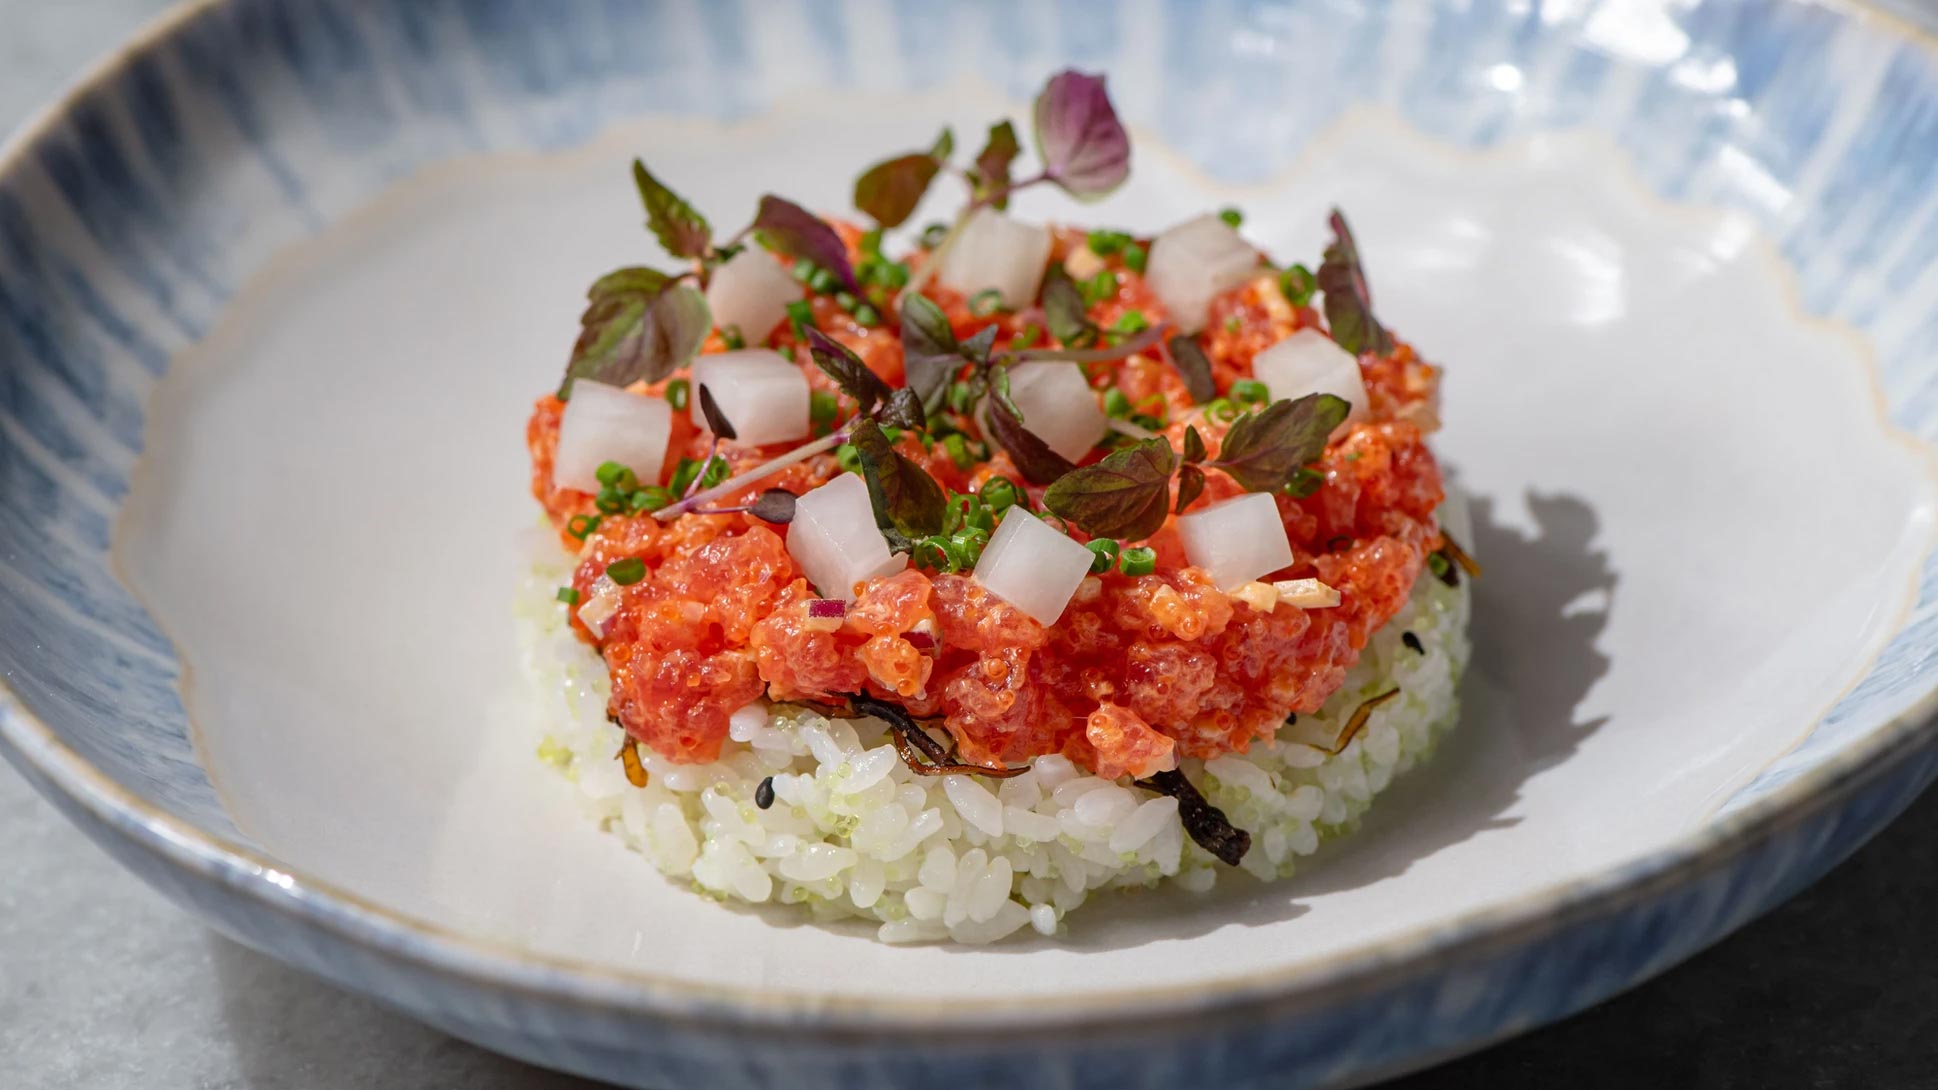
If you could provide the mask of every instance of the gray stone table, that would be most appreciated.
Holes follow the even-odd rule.
[[[119,870],[9,770],[0,771],[0,1088],[26,1090],[344,1090],[367,1087],[563,1090],[590,1084],[519,1065],[454,1041],[221,939]],[[1583,1016],[1462,1061],[1392,1084],[1387,1090],[1613,1090],[1639,1087],[1780,1090],[1938,1088],[1938,872],[1932,847],[1938,834],[1938,793],[1933,793],[1875,844],[1800,898],[1676,971]],[[0,0],[0,131],[9,130],[56,93],[75,71],[167,5],[161,0]]]

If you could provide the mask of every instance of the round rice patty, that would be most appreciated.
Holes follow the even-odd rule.
[[[545,698],[540,756],[578,784],[592,817],[667,874],[711,897],[805,905],[818,919],[860,917],[879,922],[882,941],[988,943],[1030,926],[1047,936],[1096,890],[1171,882],[1190,890],[1210,890],[1224,866],[1185,836],[1174,799],[1089,775],[1061,756],[1038,757],[1025,774],[1007,779],[915,776],[899,760],[884,725],[872,719],[833,720],[799,706],[756,704],[736,714],[722,759],[708,765],[675,765],[640,746],[649,784],[635,789],[614,754],[623,737],[604,717],[610,687],[602,659],[574,635],[553,595],[573,563],[547,532],[533,534],[534,570],[519,598],[528,672]],[[1284,878],[1326,838],[1349,832],[1391,778],[1425,759],[1457,715],[1456,685],[1469,657],[1467,591],[1423,575],[1406,607],[1376,634],[1326,707],[1245,754],[1182,763],[1185,775],[1253,841],[1240,867],[1261,879]],[[1401,695],[1376,709],[1351,743],[1335,756],[1293,738],[1335,738],[1359,703],[1396,687]],[[772,775],[775,803],[763,811],[753,801],[760,781]],[[1406,631],[1418,638],[1417,653],[1402,641]]]

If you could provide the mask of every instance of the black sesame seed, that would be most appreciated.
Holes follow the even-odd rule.
[[[1421,655],[1425,655],[1425,650],[1419,638],[1412,631],[1404,631],[1401,638],[1404,646]]]
[[[755,804],[759,809],[764,810],[770,809],[775,800],[775,795],[772,776],[768,776],[761,781],[757,787],[754,796]]]

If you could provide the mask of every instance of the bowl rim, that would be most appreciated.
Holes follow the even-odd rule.
[[[931,1031],[1000,1033],[1012,1045],[1022,1036],[1065,1035],[1077,1027],[1161,1022],[1175,1029],[1177,1016],[1245,1018],[1280,1014],[1369,994],[1431,970],[1533,943],[1584,920],[1609,915],[1689,883],[1846,801],[1921,750],[1938,747],[1938,688],[1796,776],[1624,866],[1545,888],[1516,901],[1467,912],[1442,923],[1300,965],[1165,987],[1082,991],[1032,999],[872,1000],[712,984],[540,953],[408,915],[277,861],[260,849],[200,828],[138,797],[67,744],[22,702],[10,677],[0,677],[0,747],[37,787],[59,791],[110,833],[169,867],[188,871],[258,906],[426,972],[540,999],[719,1027],[761,1026],[781,1031],[904,1030]],[[130,65],[235,0],[181,0],[92,64],[0,144],[0,181],[17,170],[75,106],[120,76]],[[1938,53],[1938,34],[1864,0],[1784,0],[1833,11]]]

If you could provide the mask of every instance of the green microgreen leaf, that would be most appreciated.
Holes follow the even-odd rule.
[[[1083,348],[1095,344],[1100,336],[1100,328],[1091,320],[1082,292],[1060,264],[1051,264],[1048,269],[1042,286],[1041,299],[1046,327],[1052,336],[1066,347]]]
[[[695,258],[707,255],[711,240],[711,231],[707,220],[687,202],[668,188],[649,172],[641,160],[636,158],[633,164],[633,175],[636,187],[647,214],[647,226],[667,252],[675,257]]]
[[[1207,463],[1224,471],[1247,490],[1261,492],[1279,491],[1291,483],[1298,470],[1323,455],[1330,433],[1344,421],[1351,406],[1334,395],[1314,393],[1296,400],[1280,400],[1234,422],[1222,442],[1219,458]]]
[[[1147,538],[1163,526],[1170,507],[1170,479],[1177,466],[1176,454],[1165,439],[1159,436],[1116,451],[1094,464],[1076,469],[1052,482],[1044,495],[1045,507],[1089,534],[1129,540]]]
[[[871,420],[863,420],[855,429],[850,439],[859,456],[861,472],[867,484],[877,523],[896,551],[909,551],[916,540],[943,532],[948,506],[946,492],[923,468],[897,451],[881,427]]]
[[[977,154],[973,169],[974,190],[977,197],[989,197],[994,207],[1000,210],[1007,207],[1007,190],[1011,181],[1011,167],[1020,150],[1017,134],[1011,122],[1004,120],[990,127],[984,147]]]
[[[1373,315],[1369,287],[1354,239],[1342,214],[1335,208],[1328,219],[1335,239],[1324,251],[1322,264],[1316,276],[1317,287],[1324,295],[1323,304],[1330,332],[1336,343],[1354,355],[1367,354],[1384,355],[1392,351],[1393,345],[1390,335]]]

